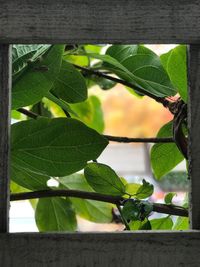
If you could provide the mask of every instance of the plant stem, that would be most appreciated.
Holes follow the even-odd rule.
[[[122,221],[123,222],[125,226],[125,230],[130,230],[129,224],[128,223],[124,217],[122,213],[122,210],[119,204],[116,205],[120,214]]]
[[[62,108],[65,114],[66,115],[68,116],[66,117],[71,117],[69,113],[69,112],[74,113],[71,109],[69,105],[62,100],[53,95],[52,93],[48,92],[45,97],[49,99],[50,100],[55,103]]]
[[[162,138],[150,137],[152,138],[135,138],[121,137],[106,135],[102,135],[110,141],[112,141],[122,143],[133,143],[131,142],[140,143],[173,143],[174,141],[172,137]],[[23,108],[19,108],[18,111],[23,114],[31,118],[36,119],[40,116],[39,115]]]
[[[112,203],[116,205],[123,205],[123,204],[126,199],[120,196],[113,196],[104,194],[100,194],[95,192],[88,192],[77,190],[63,190],[49,189],[47,190],[43,190],[30,192],[14,193],[10,195],[10,200],[13,201],[32,199],[50,197],[73,197],[77,198],[94,200],[99,201],[105,202]],[[179,216],[188,217],[188,210],[185,208],[177,206],[169,205],[158,203],[153,203],[153,211],[160,213],[162,213]]]
[[[147,138],[134,138],[122,137],[106,135],[102,135],[110,141],[118,142],[123,143],[129,143],[133,142],[138,143],[173,143],[174,141],[173,137],[161,138],[153,138],[155,137]]]
[[[27,110],[23,108],[19,108],[18,110],[17,108],[17,111],[33,119],[37,119],[39,116],[39,115],[31,111]]]
[[[88,74],[95,75],[99,77],[101,77],[126,86],[132,88],[132,89],[137,91],[143,94],[148,96],[156,101],[160,103],[165,107],[169,107],[170,106],[170,102],[164,98],[158,97],[137,86],[132,84],[132,83],[115,77],[111,76],[99,71],[92,69],[91,69],[74,64],[72,65],[78,69],[79,69]]]

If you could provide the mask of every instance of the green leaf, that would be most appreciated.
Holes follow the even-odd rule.
[[[124,217],[127,221],[138,221],[136,220],[142,221],[149,216],[153,209],[153,205],[146,201],[139,201],[131,199],[130,199],[126,201],[122,210],[122,213]]]
[[[189,218],[187,217],[183,217],[179,216],[175,222],[173,228],[173,230],[179,230],[177,231],[182,230],[189,230]]]
[[[161,55],[161,60],[171,80],[181,97],[186,103],[187,101],[188,96],[187,91],[187,79],[186,50],[186,45],[179,45],[165,54]]]
[[[153,146],[151,150],[151,164],[154,174],[157,179],[161,179],[160,178],[171,170],[185,158],[183,156],[177,147],[175,143],[160,143],[153,145]],[[172,135],[172,122],[168,122],[170,123],[165,124],[159,131],[157,135],[158,138],[167,137],[173,136]]]
[[[73,115],[73,118],[74,117],[81,120],[83,122],[89,127],[94,129],[100,133],[102,133],[104,129],[104,121],[103,112],[99,98],[94,95],[91,95],[87,100],[81,103],[70,105],[71,109],[78,115],[76,116]]]
[[[112,58],[112,61],[108,58],[102,57],[102,60],[109,64],[104,64],[110,69],[121,78],[126,80],[138,86],[146,91],[151,93],[156,96],[161,97],[170,96],[176,94],[176,90],[172,84],[167,73],[163,67],[159,57],[155,53],[149,49],[143,46],[139,45],[128,46],[120,45],[114,45],[107,50],[106,55]],[[117,60],[118,63],[114,62],[113,59]]]
[[[49,118],[53,117],[52,114],[48,108],[43,101],[41,101],[37,103],[32,106],[31,111],[35,113],[40,115],[41,116],[47,117]]]
[[[61,188],[65,188],[75,190],[79,190],[89,192],[94,192],[94,191],[87,182],[83,174],[77,173],[75,173],[68,176],[60,177],[59,178],[59,183],[60,183],[59,187]]]
[[[87,99],[87,88],[84,77],[82,75],[73,65],[65,61],[62,61],[60,72],[54,83],[53,90],[54,94],[55,94],[60,98],[69,103],[76,103],[81,102]]]
[[[104,164],[96,163],[90,163],[85,167],[84,171],[85,177],[90,186],[97,192],[100,193],[105,194],[116,195],[120,196],[124,195],[125,191],[125,187],[124,185],[116,173],[108,166]]]
[[[20,168],[19,166],[15,165],[13,161],[11,169],[11,180],[15,182],[17,184],[21,186],[30,190],[43,190],[48,189],[47,182],[50,178],[50,177],[36,173],[34,173],[28,170]]]
[[[29,190],[21,186],[14,182],[15,181],[10,180],[10,192],[13,193],[27,192],[31,190]]]
[[[129,224],[130,230],[151,230],[151,225],[148,219],[143,220],[145,221],[138,221],[140,220],[135,221],[131,221]]]
[[[22,120],[27,117],[23,114],[15,110],[12,110],[11,113],[11,118],[15,120]]]
[[[91,45],[84,45],[85,52],[86,51],[92,53],[100,53],[103,47],[103,45],[93,45],[89,44]]]
[[[140,46],[136,45],[112,45],[107,49],[106,54],[114,58],[121,63],[122,62],[129,57],[131,57],[133,55],[137,54],[138,48]]]
[[[97,96],[93,95],[92,94],[89,98],[90,103],[91,101],[92,109],[92,120],[88,123],[85,124],[89,126],[89,127],[94,129],[100,133],[103,133],[104,129],[104,117],[102,108],[100,100]]]
[[[183,217],[179,216],[176,220],[173,227],[173,230],[189,230],[190,226],[189,228],[189,218],[187,217]],[[183,206],[183,207],[188,209],[189,208],[188,205],[189,207],[188,198],[188,193],[186,193],[184,198],[182,206]]]
[[[124,218],[128,221],[134,221],[141,220],[140,216],[141,214],[141,208],[139,204],[139,202],[132,200],[127,200],[124,205],[122,210],[122,214]]]
[[[12,96],[12,109],[16,109],[39,102],[52,87],[55,80],[60,71],[61,62],[62,56],[64,49],[64,45],[54,45],[49,50],[44,56],[42,60],[33,62],[29,65],[21,76],[13,83]]]
[[[173,192],[169,192],[171,193],[166,194],[164,200],[166,204],[172,204],[172,201],[173,199],[177,194]]]
[[[98,201],[90,200],[83,200],[75,198],[71,200],[73,204],[77,214],[81,217],[87,220],[97,223],[111,223],[113,218],[112,213],[112,205],[111,205],[107,203]]]
[[[132,196],[136,194],[138,189],[139,189],[141,185],[140,184],[132,183],[127,183],[126,185],[125,183],[125,188],[126,194],[128,194]]]
[[[51,45],[39,45],[35,44],[29,45],[20,45],[22,44],[14,45],[16,44],[12,45],[12,64],[13,80],[15,80],[18,76],[19,78],[19,73],[23,70],[28,66],[28,62],[37,60],[40,57],[49,49]]]
[[[40,118],[36,120],[21,121],[12,125],[11,148],[12,164],[22,169],[49,176],[62,176],[70,174],[82,169],[86,165],[87,161],[97,158],[108,144],[108,141],[102,136],[92,129],[89,128],[79,121],[69,118],[56,118],[52,119],[46,118]]]
[[[89,63],[88,57],[84,55],[69,55],[67,54],[63,56],[63,60],[67,60],[65,61],[69,62],[73,64],[76,64],[80,66],[87,67]]]
[[[152,230],[171,230],[173,226],[173,222],[171,218],[168,215],[167,217],[156,219],[150,220]]]
[[[77,229],[77,225],[75,213],[73,209],[70,201],[66,199],[58,197],[54,198],[47,198],[39,199],[36,209],[35,216],[36,223],[38,228],[41,232],[48,231],[74,231]]]
[[[151,196],[153,194],[154,190],[154,186],[148,182],[144,179],[143,179],[142,183],[144,184],[142,185],[138,188],[138,189],[136,193],[136,197],[139,199],[144,199]]]
[[[78,215],[87,220],[92,221],[98,223],[110,223],[112,220],[112,205],[108,203],[104,202],[82,199],[74,198],[70,198],[72,202],[76,212]],[[80,190],[88,192],[94,192],[94,190],[90,187],[85,178],[84,175],[80,174],[72,174],[72,175],[59,178],[60,186],[62,188],[74,190]]]
[[[47,94],[45,96],[47,99],[53,102],[59,106],[59,109],[60,107],[62,111],[63,110],[75,116],[77,115],[70,107],[70,105],[63,100],[58,98],[51,93],[52,92],[47,92]]]
[[[91,83],[93,82],[92,86],[93,85],[96,85],[97,84],[100,88],[104,90],[108,90],[112,88],[116,85],[116,82],[110,80],[102,77],[92,76],[92,75],[87,78],[90,79]]]

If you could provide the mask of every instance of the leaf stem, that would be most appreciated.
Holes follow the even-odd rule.
[[[118,204],[116,205],[121,217],[122,221],[123,222],[125,226],[125,230],[130,230],[129,224],[128,223],[124,217],[122,211],[121,206]]]
[[[62,100],[53,95],[51,92],[49,92],[44,96],[53,102],[55,103],[62,108],[65,114],[68,114],[67,117],[71,117],[70,116],[69,112],[71,112],[73,115],[74,113],[71,109],[69,105]]]

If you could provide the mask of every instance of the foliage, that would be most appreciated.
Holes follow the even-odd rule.
[[[76,215],[88,220],[99,223],[108,223],[113,221],[114,217],[115,205],[119,210],[121,219],[130,230],[145,229],[182,229],[187,227],[187,219],[179,217],[174,226],[170,215],[157,219],[151,219],[154,204],[149,201],[154,189],[153,185],[143,179],[142,184],[128,183],[125,178],[119,176],[111,167],[96,161],[108,144],[109,138],[103,135],[104,126],[103,113],[100,100],[97,96],[91,95],[89,89],[92,85],[98,86],[103,90],[109,90],[119,83],[125,85],[132,94],[146,95],[154,99],[170,109],[173,114],[172,104],[168,99],[178,93],[183,101],[187,103],[186,54],[186,47],[182,45],[178,46],[160,57],[143,45],[114,45],[110,46],[82,45],[71,46],[63,45],[13,45],[13,74],[12,97],[12,117],[16,122],[12,125],[11,138],[11,194],[17,193],[38,191],[38,201],[31,203],[35,209],[35,220],[40,231],[77,231],[77,220]],[[173,143],[158,143],[153,146],[151,152],[151,165],[156,178],[160,179],[184,159],[177,145],[178,139]],[[40,198],[43,191],[51,192],[57,190],[62,190],[69,193],[74,191],[74,194],[87,193],[88,198],[65,196]],[[170,122],[160,129],[156,138],[174,138],[174,124]],[[173,201],[174,193],[169,193],[165,198],[166,204],[173,207]],[[58,181],[58,186],[52,187],[47,184],[50,179]]]
[[[179,163],[185,158],[183,156],[177,147],[175,143],[170,143],[172,144],[156,144],[152,147],[151,152],[151,164],[156,178],[159,179],[171,170]],[[172,132],[172,122],[170,122],[166,124],[158,131],[157,137],[165,137],[169,136]]]

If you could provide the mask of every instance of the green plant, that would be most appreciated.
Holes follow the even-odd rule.
[[[159,179],[166,174],[180,162],[187,158],[187,130],[186,126],[187,90],[186,67],[186,49],[185,45],[180,45],[160,57],[143,45],[113,45],[108,47],[104,54],[105,47],[94,45],[13,45],[12,118],[18,120],[11,128],[11,200],[36,199],[32,204],[35,209],[35,218],[39,231],[58,231],[77,230],[76,215],[95,222],[111,222],[114,218],[113,209],[117,207],[122,221],[127,229],[169,229],[176,228],[170,216],[174,215],[188,217],[187,208],[173,205],[173,194],[166,197],[166,204],[151,203],[148,199],[153,194],[153,185],[144,180],[142,184],[128,183],[124,178],[120,177],[108,166],[97,162],[97,159],[110,141],[125,142],[151,142],[156,143],[151,149],[151,164],[156,178]],[[104,123],[100,100],[95,96],[88,96],[88,89],[95,84],[104,90],[112,89],[116,83],[123,84],[136,95],[147,95],[168,109],[174,116],[173,120],[161,128],[156,138],[132,138],[103,135]],[[165,218],[149,220],[149,216],[153,211],[167,214]],[[51,187],[46,184],[51,178],[58,182],[58,187]],[[182,220],[180,216],[177,222],[180,230]],[[186,220],[184,217],[182,228],[187,227]],[[181,97],[170,99],[178,93]],[[84,174],[77,173],[84,168]]]

